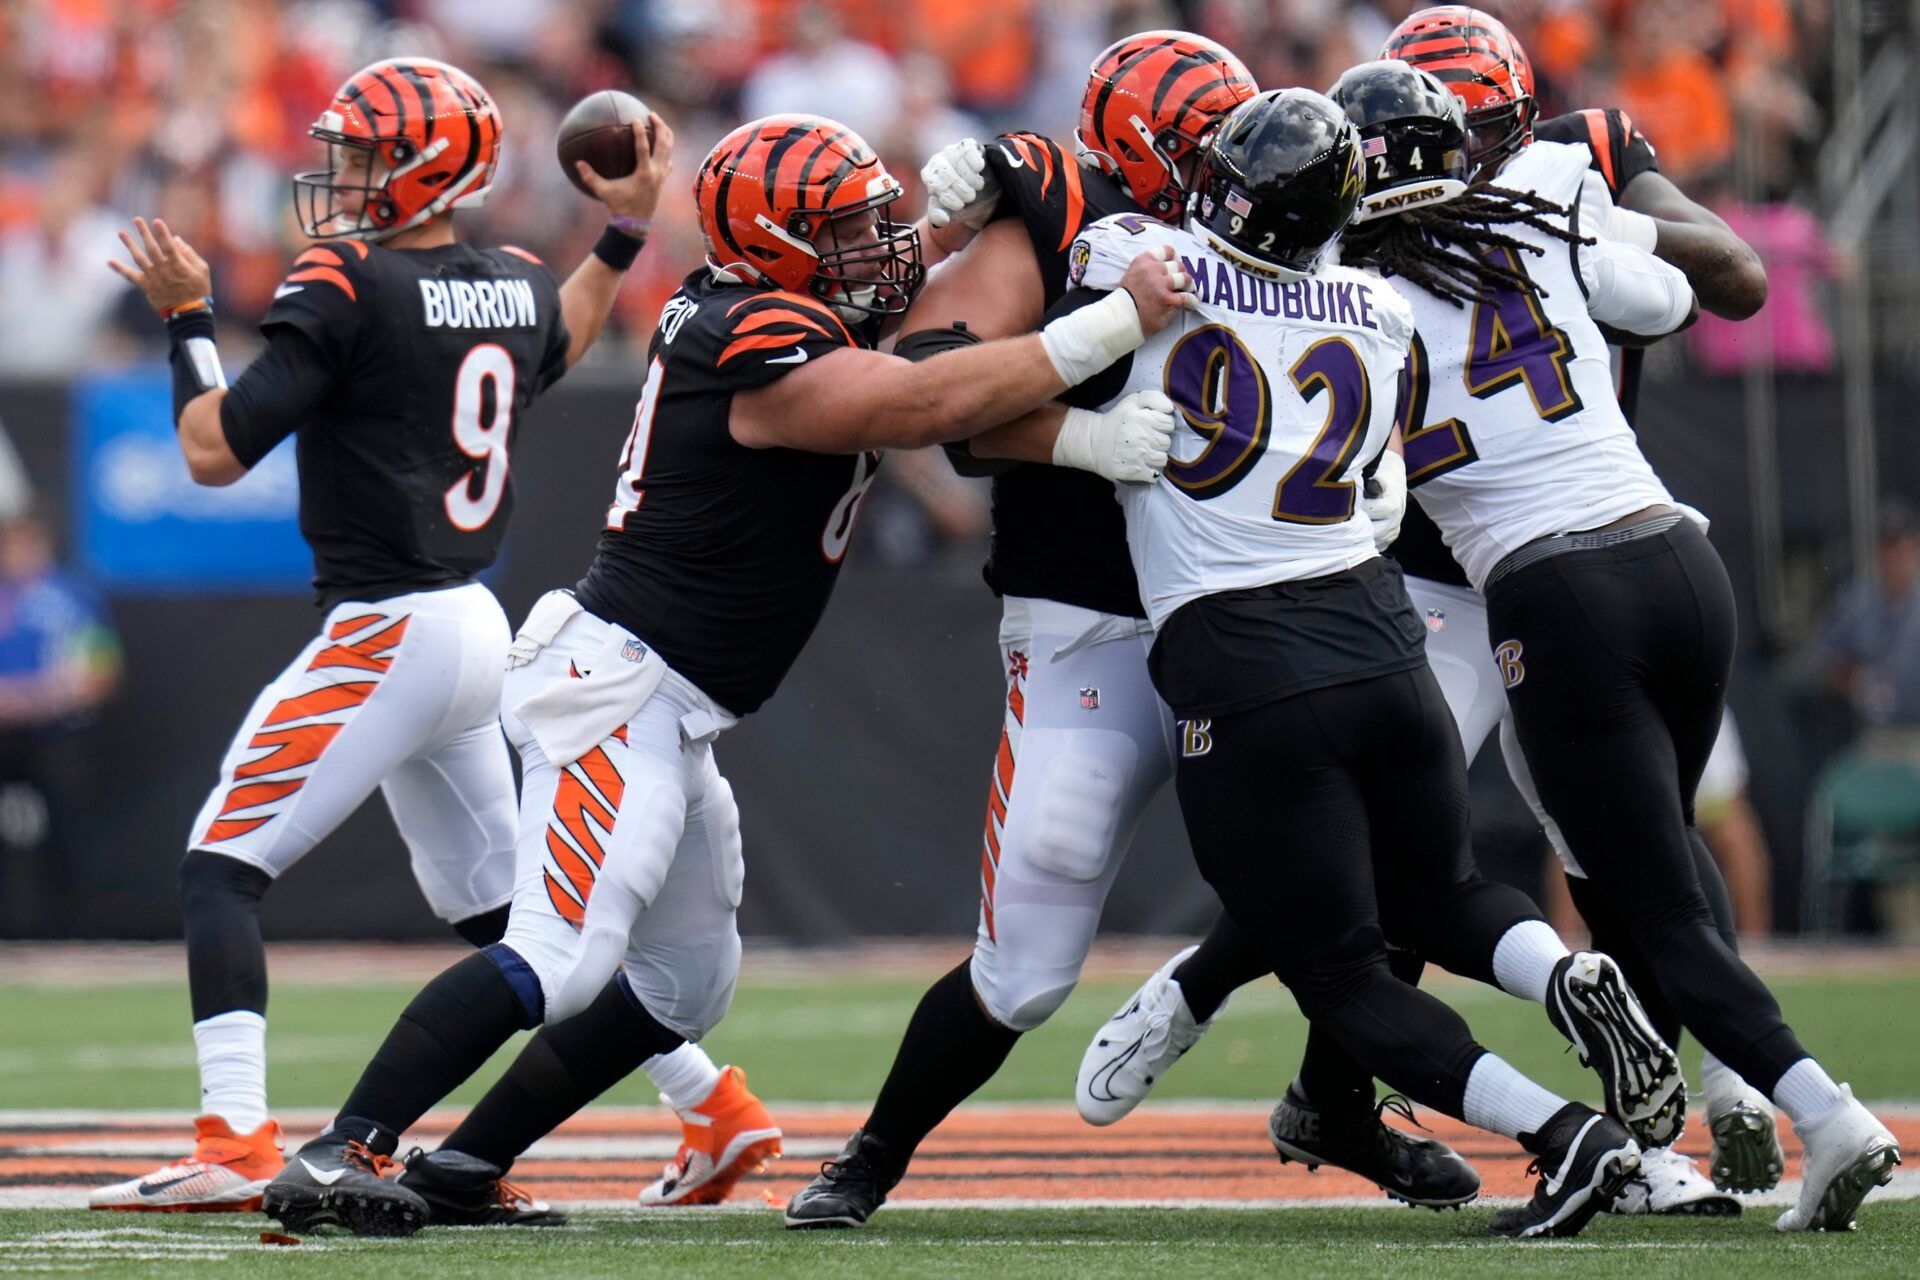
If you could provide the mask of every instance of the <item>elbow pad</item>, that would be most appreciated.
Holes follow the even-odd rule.
[[[1594,320],[1625,332],[1645,336],[1660,336],[1671,332],[1685,323],[1693,308],[1695,295],[1682,272],[1642,249],[1604,239],[1579,253],[1582,281],[1588,292],[1588,311]]]

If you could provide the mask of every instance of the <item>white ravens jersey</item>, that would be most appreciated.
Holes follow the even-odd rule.
[[[1376,556],[1370,523],[1360,504],[1361,471],[1381,452],[1392,427],[1399,378],[1412,332],[1412,311],[1390,284],[1374,274],[1329,264],[1306,280],[1283,283],[1238,266],[1193,235],[1140,214],[1121,214],[1087,226],[1070,251],[1071,284],[1113,290],[1133,257],[1160,244],[1172,245],[1195,282],[1198,310],[1184,311],[1134,353],[1124,393],[1162,389],[1179,411],[1167,469],[1160,483],[1118,485],[1143,603],[1156,629],[1182,604],[1212,593],[1322,576],[1354,567]]]
[[[1616,397],[1608,344],[1587,312],[1578,247],[1519,224],[1506,224],[1499,230],[1543,251],[1536,255],[1498,247],[1487,252],[1498,265],[1522,271],[1540,286],[1537,298],[1512,288],[1486,292],[1478,303],[1461,307],[1409,283],[1402,288],[1415,313],[1418,335],[1409,361],[1402,427],[1409,486],[1477,589],[1504,555],[1542,536],[1595,528],[1654,504],[1677,505],[1641,453]],[[1495,184],[1536,194],[1573,209],[1591,158],[1585,146],[1535,141],[1501,172]],[[1690,508],[1679,508],[1705,528],[1705,519]]]

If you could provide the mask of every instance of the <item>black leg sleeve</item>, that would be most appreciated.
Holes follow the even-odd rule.
[[[1298,1075],[1298,1089],[1314,1107],[1324,1111],[1369,1111],[1375,1104],[1374,1077],[1330,1034],[1317,1025],[1311,1024]],[[1415,952],[1388,947],[1388,967],[1394,977],[1410,986],[1417,986],[1424,968],[1424,960]]]
[[[1209,1019],[1235,990],[1271,972],[1260,956],[1244,939],[1228,915],[1221,913],[1194,952],[1176,968],[1171,976],[1180,983],[1185,1002],[1197,1021]]]
[[[475,1156],[505,1170],[534,1143],[651,1058],[676,1050],[686,1041],[652,1017],[633,994],[623,975],[618,975],[581,1013],[539,1031],[443,1144],[443,1148]]]
[[[267,973],[259,921],[259,904],[272,879],[265,871],[226,855],[205,850],[192,850],[182,862],[179,879],[193,1021],[198,1022],[229,1011],[265,1012],[268,992]]]
[[[406,1007],[354,1087],[339,1115],[372,1122],[395,1135],[405,1132],[424,1113],[462,1083],[518,1031],[536,1024],[495,954],[504,948],[491,948],[468,956],[433,979]]]
[[[987,1082],[1003,1063],[1021,1034],[994,1021],[981,1009],[972,984],[969,958],[936,982],[923,997],[915,1011],[889,1073],[864,1128],[886,1144],[905,1164],[919,1144],[954,1108]]]

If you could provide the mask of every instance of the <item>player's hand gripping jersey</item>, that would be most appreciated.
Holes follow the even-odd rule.
[[[857,343],[845,324],[818,300],[764,287],[716,284],[703,266],[666,303],[649,350],[647,373],[598,552],[577,592],[590,611],[629,630],[657,649],[668,664],[734,715],[751,714],[776,690],[824,611],[865,495],[877,472],[880,454],[829,455],[784,448],[748,448],[728,430],[733,394],[767,385],[808,360]]]
[[[1505,554],[1537,538],[1563,531],[1594,528],[1652,505],[1677,505],[1643,457],[1616,397],[1607,344],[1587,307],[1594,271],[1592,251],[1513,223],[1502,230],[1542,250],[1539,255],[1489,249],[1501,266],[1525,273],[1540,286],[1536,297],[1511,288],[1488,292],[1476,305],[1460,307],[1420,289],[1407,288],[1419,331],[1408,366],[1410,382],[1402,425],[1409,485],[1476,588]],[[1498,175],[1499,186],[1537,194],[1576,213],[1583,176],[1593,157],[1586,148],[1536,141]]]
[[[316,587],[323,609],[345,600],[370,601],[465,581],[493,562],[513,506],[509,459],[523,410],[565,371],[569,339],[553,274],[535,258],[513,248],[482,249],[463,244],[418,250],[396,250],[338,239],[301,253],[261,325],[270,339],[292,330],[288,376],[317,395],[309,413],[297,416],[247,414],[247,405],[231,397],[224,416],[229,443],[241,463],[250,468],[297,428],[301,530],[315,553]]]
[[[1195,282],[1199,305],[1135,352],[1123,392],[1163,388],[1182,416],[1162,484],[1119,486],[1132,555],[1149,618],[1157,628],[1181,605],[1207,594],[1334,574],[1375,557],[1371,526],[1357,500],[1361,471],[1383,449],[1393,422],[1397,380],[1412,334],[1412,311],[1391,285],[1371,274],[1327,264],[1306,280],[1283,283],[1239,267],[1187,232],[1136,214],[1103,219],[1083,232],[1072,249],[1072,281],[1093,290],[1112,290],[1133,255],[1159,244],[1172,245]]]
[[[1090,473],[1046,465],[1021,464],[997,474],[992,483],[992,545],[984,577],[998,595],[1056,600],[1110,614],[1137,616],[1143,614],[1126,551],[1124,526],[1110,483]],[[1039,265],[1049,312],[1067,290],[1067,251],[1086,225],[1107,215],[1139,211],[1125,189],[1114,179],[1079,164],[1071,153],[1051,140],[1032,133],[1010,133],[999,136],[984,149],[988,171],[998,180],[1002,194],[995,217],[1018,217],[1026,231]]]

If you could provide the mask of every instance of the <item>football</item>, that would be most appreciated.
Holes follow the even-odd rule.
[[[583,193],[592,194],[576,169],[576,161],[585,160],[601,177],[618,178],[633,173],[638,160],[630,125],[634,120],[648,120],[650,112],[646,104],[632,95],[616,90],[602,90],[589,95],[574,106],[562,120],[557,136],[557,156],[568,179]]]

